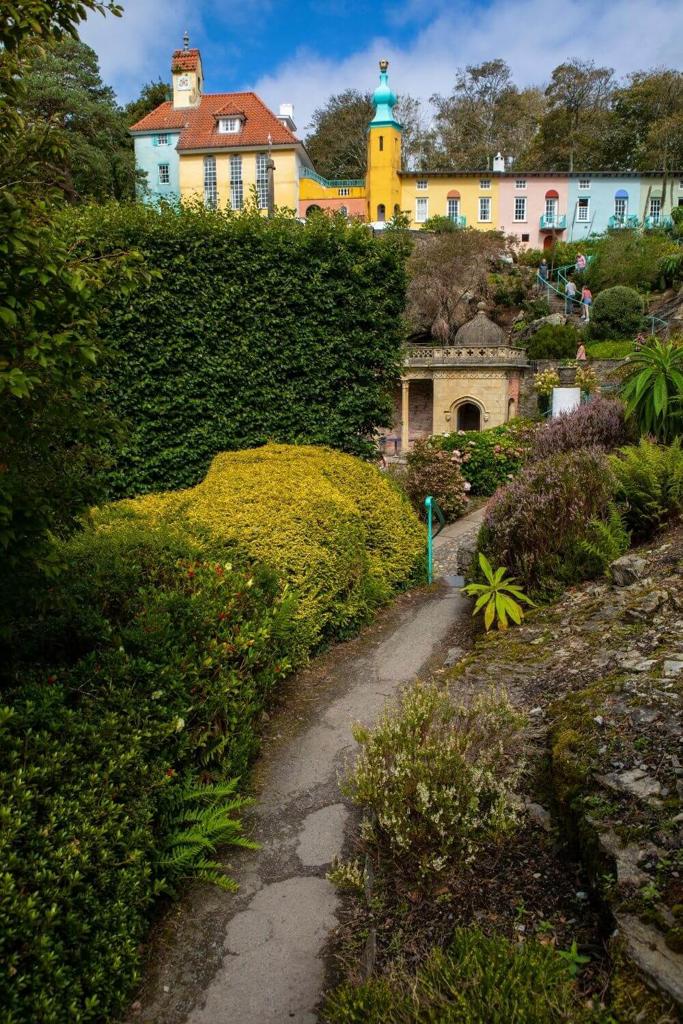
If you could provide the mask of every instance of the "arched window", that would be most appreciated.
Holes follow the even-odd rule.
[[[460,404],[457,409],[457,429],[467,431],[479,431],[481,428],[481,412],[478,406],[472,402],[466,401]]]
[[[348,209],[346,206],[342,205],[339,209],[339,213],[345,217],[348,217]]]
[[[318,213],[323,211],[320,206],[316,204],[311,204],[306,210],[306,216],[307,218]]]
[[[384,222],[386,219],[386,211],[385,204],[379,204],[377,208],[377,222]]]
[[[400,206],[401,205],[397,203],[395,204],[394,205],[393,212],[395,217],[400,215],[401,211]]]
[[[545,221],[546,227],[555,227],[558,210],[559,193],[556,190],[552,189],[546,192],[545,197]]]
[[[614,213],[615,221],[620,224],[624,224],[626,222],[628,214],[628,193],[625,189],[620,189],[615,192],[614,203]]]
[[[380,135],[379,138],[379,151],[382,152],[384,148],[384,139],[382,135]]]

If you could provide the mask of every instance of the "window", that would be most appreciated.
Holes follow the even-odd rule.
[[[579,179],[579,190],[585,191],[590,189],[591,183],[590,179]]]
[[[158,165],[158,178],[159,184],[170,184],[170,171],[168,163],[163,163]]]
[[[215,209],[217,202],[216,163],[214,156],[206,156],[204,159],[204,198],[205,204],[208,208]]]
[[[617,220],[622,223],[626,220],[627,215],[628,201],[626,197],[616,197],[614,204],[614,215]]]
[[[479,197],[479,222],[489,222],[491,219],[491,201],[490,197]]]
[[[579,198],[577,205],[577,222],[587,222],[589,219],[589,208],[590,200],[587,198]]]
[[[488,190],[491,186],[490,179],[481,179],[480,182],[480,189],[484,190]]]
[[[218,123],[218,129],[219,133],[223,133],[230,134],[239,132],[241,127],[241,119],[238,117],[231,117],[229,118],[219,118]]]
[[[527,188],[527,183],[526,179],[517,179],[515,183],[515,188],[519,190]]]
[[[452,221],[457,221],[459,214],[459,199],[455,198],[449,198],[447,201],[447,216]]]
[[[651,197],[649,203],[649,214],[651,219],[654,224],[659,224],[661,212],[662,201],[660,197]]]
[[[545,198],[545,215],[546,221],[549,226],[554,226],[557,214],[557,199],[553,197]]]
[[[258,154],[256,157],[256,186],[258,197],[258,205],[259,209],[268,209],[268,159],[267,154]]]
[[[382,135],[380,135],[379,138],[379,151],[382,152],[384,148],[384,140]]]
[[[415,219],[417,223],[424,223],[428,218],[428,198],[416,198],[416,214]]]
[[[340,187],[338,190],[338,195],[341,197],[348,197],[350,194],[350,188],[348,187]]]
[[[242,159],[241,155],[231,155],[230,160],[230,202],[233,210],[240,210],[243,206],[243,190],[242,167]]]
[[[379,204],[377,208],[377,222],[384,222],[386,219],[386,211],[385,204]]]
[[[529,242],[531,236],[527,233],[523,233],[521,236],[521,241],[524,242]]]
[[[425,179],[418,179],[416,182],[416,189],[422,191],[427,190],[428,186],[428,181]]]
[[[170,139],[168,134],[164,133],[162,134],[158,134],[154,136],[154,140],[153,144],[156,146],[168,146],[170,143]]]
[[[526,197],[515,197],[514,204],[514,220],[518,222],[524,222],[527,218],[527,201]]]
[[[344,217],[348,217],[348,209],[346,206],[342,205],[339,209],[339,213]]]

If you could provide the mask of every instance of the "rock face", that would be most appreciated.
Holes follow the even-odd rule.
[[[647,564],[644,559],[635,554],[631,553],[623,556],[611,563],[610,568],[611,576],[615,586],[622,587],[628,586],[642,579],[646,573]]]
[[[668,949],[662,934],[633,915],[617,915],[617,923],[629,956],[646,976],[654,980],[658,988],[676,1001],[679,1005],[683,1005],[683,956]]]

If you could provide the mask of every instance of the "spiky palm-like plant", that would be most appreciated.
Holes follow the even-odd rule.
[[[477,614],[485,608],[484,621],[486,630],[489,631],[495,619],[497,628],[504,630],[508,628],[508,619],[519,625],[524,615],[523,602],[533,607],[534,602],[524,594],[520,587],[514,583],[514,577],[508,577],[506,567],[500,567],[494,570],[485,555],[480,552],[478,557],[480,567],[485,578],[486,583],[472,583],[463,588],[468,595],[477,597],[473,615]]]
[[[683,431],[683,345],[655,339],[631,355],[629,367],[622,388],[622,396],[626,404],[627,415],[635,419],[642,433],[650,434],[667,443]]]

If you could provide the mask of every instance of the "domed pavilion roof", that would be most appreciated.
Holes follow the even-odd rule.
[[[475,349],[486,347],[504,347],[506,343],[505,331],[486,316],[486,303],[480,302],[477,308],[477,312],[473,319],[462,325],[458,330],[455,337],[455,345]]]

